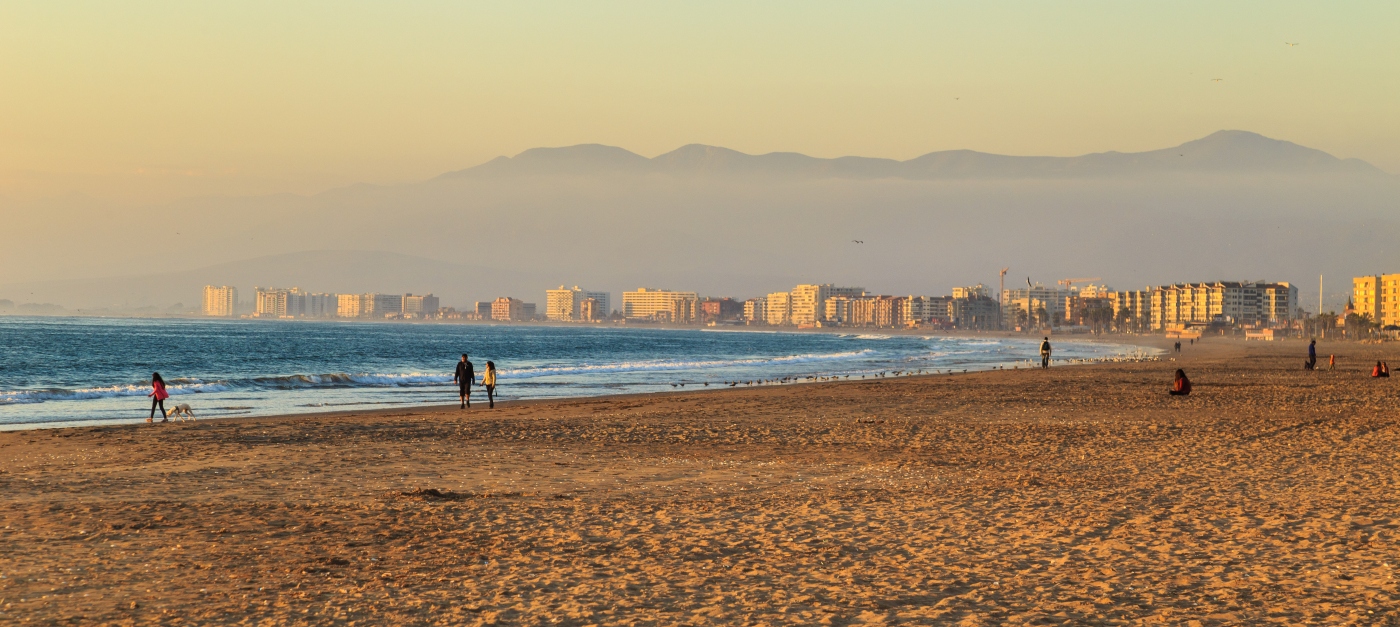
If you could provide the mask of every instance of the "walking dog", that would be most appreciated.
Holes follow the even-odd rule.
[[[176,417],[177,420],[183,419],[194,420],[195,417],[189,404],[183,403],[175,406],[167,412],[167,418]]]

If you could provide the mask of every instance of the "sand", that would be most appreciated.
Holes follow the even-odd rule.
[[[1400,380],[1370,380],[1369,366],[1389,346],[1321,345],[1343,355],[1338,372],[1303,372],[1304,344],[1214,341],[1189,347],[1178,362],[1130,363],[523,404],[467,411],[452,408],[0,433],[0,623],[245,624],[1119,624],[1400,623],[1395,573],[1400,564],[1400,439],[1395,410]],[[1197,386],[1190,398],[1166,397],[1171,371],[1185,366]]]

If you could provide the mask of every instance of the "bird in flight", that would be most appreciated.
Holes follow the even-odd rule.
[[[1284,42],[1286,46],[1293,47],[1299,45],[1299,43],[1291,42]]]
[[[1214,78],[1210,80],[1213,82],[1223,82],[1224,79],[1220,78]]]
[[[864,243],[863,240],[854,240],[853,238],[852,242],[859,244],[863,244]]]

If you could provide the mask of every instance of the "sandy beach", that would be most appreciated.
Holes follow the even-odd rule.
[[[1338,372],[1304,372],[1304,343],[1251,343],[1217,340],[1190,347],[1175,360],[516,404],[462,411],[450,408],[0,433],[0,623],[15,624],[817,624],[1399,624],[1400,432],[1395,411],[1400,381],[1369,379],[1370,364],[1396,351],[1388,345],[1321,344],[1320,354],[1339,353]],[[1197,390],[1187,399],[1165,395],[1176,367],[1185,367]]]

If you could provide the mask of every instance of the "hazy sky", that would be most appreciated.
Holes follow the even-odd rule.
[[[354,182],[392,183],[418,180],[532,147],[594,142],[616,145],[650,156],[696,141],[750,152],[795,151],[823,157],[854,155],[907,158],[935,150],[962,148],[1013,154],[1069,155],[1106,150],[1135,151],[1169,146],[1222,129],[1244,129],[1367,161],[1395,174],[1400,166],[1400,2],[714,2],[158,2],[84,3],[53,1],[0,3],[0,198],[82,194],[125,200],[152,200],[192,194],[310,193]]]

